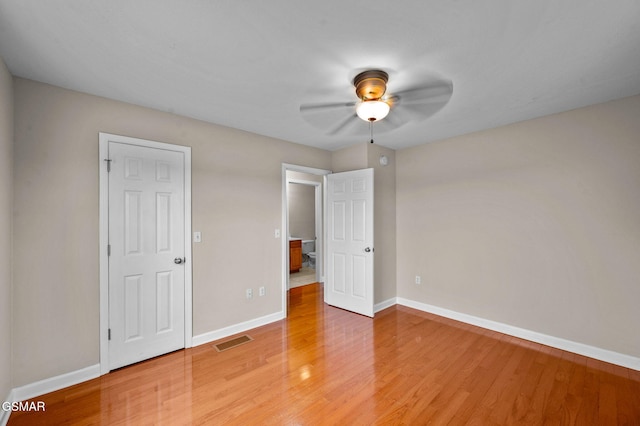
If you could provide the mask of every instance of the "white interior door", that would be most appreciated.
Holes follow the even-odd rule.
[[[110,164],[109,181],[109,299],[109,369],[113,369],[185,347],[185,219],[184,215],[185,191],[185,153],[110,141],[108,147]]]
[[[326,302],[331,305],[361,314],[373,317],[374,286],[373,277],[373,246],[374,240],[373,229],[373,168],[327,175],[327,273],[325,285]]]

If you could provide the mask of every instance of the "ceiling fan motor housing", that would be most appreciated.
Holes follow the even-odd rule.
[[[386,91],[386,85],[388,81],[388,74],[381,70],[368,70],[357,74],[353,81],[358,98],[365,102],[368,101],[373,101],[380,100]]]

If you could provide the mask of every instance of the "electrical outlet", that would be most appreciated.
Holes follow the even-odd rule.
[[[262,285],[259,289],[259,296],[265,296],[266,292],[264,285],[263,287]]]
[[[417,275],[415,277],[415,284],[420,285],[421,283],[421,276]]]
[[[246,298],[248,299],[252,299],[253,295],[252,288],[251,290],[250,288],[246,290]]]

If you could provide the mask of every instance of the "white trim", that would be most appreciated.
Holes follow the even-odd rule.
[[[395,298],[392,298],[376,304],[374,304],[374,313],[376,313],[388,308],[397,304],[397,298],[393,297]]]
[[[324,248],[325,244],[324,223],[324,210],[323,206],[324,184],[320,183],[321,184],[315,187],[315,217],[316,215],[315,225],[316,243],[315,241],[316,259],[315,265],[316,271],[316,282],[324,282],[325,265]]]
[[[9,420],[10,416],[12,412],[10,411],[4,411],[0,406],[0,426],[6,426]],[[15,402],[14,394],[14,390],[12,388],[9,392],[9,393],[5,399],[1,402],[7,402],[11,403]]]
[[[323,189],[324,187],[322,203],[323,209],[323,241],[328,241],[327,221],[328,211],[328,205],[327,207],[328,197],[327,191],[328,185],[328,178],[329,174],[323,176]],[[323,248],[323,256],[326,261],[328,258],[328,253],[326,249],[326,243]],[[327,292],[323,290],[323,301],[326,305],[328,301],[327,296]],[[323,271],[323,276],[326,278],[327,271],[325,266],[325,271]],[[326,280],[322,282],[326,282]]]
[[[286,172],[288,170],[322,176],[333,173],[329,170],[319,169],[285,163],[282,163],[281,194],[282,198],[281,203],[282,215],[280,238],[281,236],[281,257],[282,261],[281,270],[281,309],[285,318],[287,315],[287,294],[289,283],[289,252],[288,229],[288,211],[287,188],[287,179]],[[322,238],[324,239],[324,211],[323,214],[323,234]],[[324,271],[320,271],[320,276],[324,278]],[[325,179],[323,179],[323,188],[326,188]]]
[[[100,363],[81,369],[39,381],[19,387],[13,389],[12,394],[13,401],[22,401],[62,389],[80,383],[96,378],[100,376]]]
[[[284,312],[282,311],[251,320],[236,324],[220,329],[198,335],[193,337],[193,346],[198,346],[236,334],[281,320],[285,318]]]
[[[109,278],[108,269],[108,256],[107,252],[108,232],[108,172],[104,161],[108,156],[108,147],[107,134],[100,133],[99,136],[99,291],[100,305],[99,318],[100,366],[100,374],[105,374],[109,372],[108,364],[108,334],[109,322],[108,299],[108,282]]]
[[[184,201],[185,205],[184,218],[185,256],[187,273],[185,275],[185,320],[184,324],[185,328],[184,334],[185,340],[185,349],[193,347],[193,265],[192,242],[192,166],[191,147],[182,147],[185,154],[184,159],[184,186],[185,190],[184,195]]]
[[[99,201],[100,277],[100,328],[99,332],[100,344],[100,374],[109,373],[108,346],[109,312],[108,307],[108,258],[107,254],[108,230],[108,173],[104,159],[108,158],[108,148],[109,140],[139,146],[180,152],[184,153],[184,186],[185,190],[184,221],[184,237],[185,257],[189,263],[185,276],[185,349],[193,346],[192,284],[192,277],[193,273],[192,264],[192,252],[191,237],[192,233],[191,212],[191,147],[177,145],[99,132]]]
[[[288,170],[305,173],[315,175],[324,175],[334,173],[330,170],[320,169],[316,168],[298,165],[287,163],[282,163],[283,170]]]
[[[396,302],[400,305],[452,319],[480,327],[549,346],[621,366],[640,371],[640,358],[635,357],[600,348],[537,332],[486,319],[407,299],[398,297]]]
[[[322,182],[305,180],[302,179],[290,178],[288,180],[287,178],[287,183],[293,183],[305,185],[314,186],[318,186],[322,185]]]

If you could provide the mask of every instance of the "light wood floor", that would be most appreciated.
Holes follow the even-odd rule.
[[[323,305],[320,285],[314,284],[290,290],[290,314],[288,319],[252,330],[248,334],[255,340],[219,354],[210,344],[176,352],[113,372],[99,378],[34,399],[46,403],[46,413],[13,413],[9,425],[57,424],[215,424],[359,425],[382,424],[564,424],[595,425],[640,424],[640,372],[619,367],[396,305],[378,313],[374,320]]]

